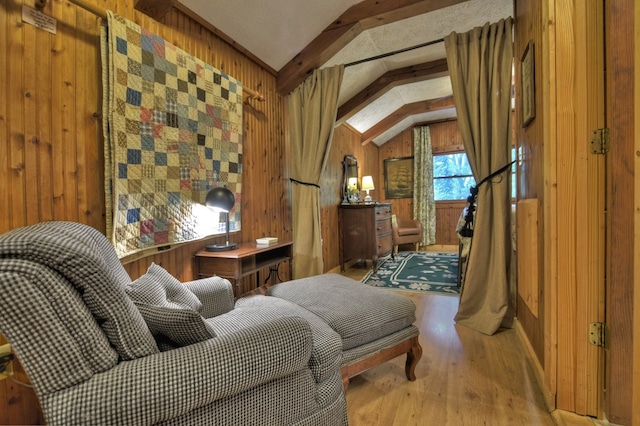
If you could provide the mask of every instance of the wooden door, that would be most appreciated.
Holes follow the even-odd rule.
[[[591,322],[604,322],[605,241],[605,156],[591,153],[590,140],[592,131],[604,127],[605,121],[604,80],[604,0],[592,0],[584,2],[569,2],[558,0],[554,4],[554,33],[550,45],[555,52],[551,69],[553,88],[551,103],[555,142],[555,151],[557,190],[553,192],[555,207],[555,222],[550,223],[552,239],[557,234],[557,288],[554,310],[557,314],[557,322],[550,330],[557,330],[556,361],[557,408],[583,415],[602,417],[602,391],[604,387],[604,348],[589,344],[589,330]]]
[[[606,356],[605,395],[605,415],[612,424],[631,425],[632,401],[632,355],[633,351],[634,247],[633,235],[634,173],[634,0],[605,1],[606,66],[607,70],[606,89],[607,126],[610,130],[611,150],[606,156],[607,205],[606,273],[607,277],[605,289],[606,299],[606,321],[608,332]]]

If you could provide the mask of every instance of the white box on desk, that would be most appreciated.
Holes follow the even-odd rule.
[[[256,239],[256,243],[261,246],[266,246],[275,244],[278,242],[278,238],[276,237],[262,237],[264,238],[260,238]]]

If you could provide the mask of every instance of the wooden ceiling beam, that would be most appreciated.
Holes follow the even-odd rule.
[[[321,66],[361,33],[366,30],[439,9],[451,6],[469,0],[364,0],[350,8],[331,24],[277,73],[277,90],[282,96],[286,95],[302,83],[313,70]]]
[[[406,84],[433,79],[449,75],[446,58],[393,70],[386,73],[373,82],[367,87],[340,106],[337,113],[337,125],[343,124],[347,120],[389,91],[395,87]]]
[[[174,7],[178,0],[135,0],[134,8],[139,11],[157,21],[162,22],[164,18],[170,10]]]
[[[372,141],[373,139],[399,123],[403,120],[410,116],[455,107],[453,96],[447,96],[446,98],[434,99],[407,104],[398,109],[386,117],[371,128],[363,133],[361,137],[361,144],[365,145]]]

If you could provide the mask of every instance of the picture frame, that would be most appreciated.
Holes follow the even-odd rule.
[[[385,195],[386,199],[413,198],[413,184],[414,162],[414,156],[410,157],[384,159],[384,171]]]
[[[534,45],[533,40],[530,40],[527,45],[521,59],[521,86],[522,90],[521,94],[522,102],[522,127],[526,127],[532,122],[535,117],[536,112],[535,103],[535,68]]]

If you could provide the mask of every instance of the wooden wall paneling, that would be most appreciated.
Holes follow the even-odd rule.
[[[458,124],[457,120],[450,120],[436,123],[428,124],[432,141],[432,151],[435,153],[444,153],[464,151],[464,146]]]
[[[538,215],[539,203],[537,199],[528,199],[518,201],[516,210],[517,224],[517,253],[522,252],[526,254],[519,257],[517,262],[518,274],[518,293],[521,299],[526,305],[533,316],[537,318],[539,314],[539,281],[538,277],[539,225]]]
[[[7,112],[7,120],[9,127],[8,139],[9,143],[9,167],[11,171],[10,180],[11,205],[8,213],[9,225],[5,228],[10,229],[24,225],[26,221],[24,171],[24,120],[23,116],[24,100],[22,90],[23,86],[22,61],[13,61],[9,61],[9,68],[6,78],[8,82],[7,96],[13,101]],[[8,34],[7,57],[14,58],[22,58],[22,48],[23,30],[17,18],[18,5],[11,3],[7,8],[9,19],[7,30]]]
[[[640,401],[640,289],[635,284],[631,305],[632,312],[631,331],[631,337],[630,350],[632,354],[631,378],[626,379],[631,381],[631,401]],[[634,89],[633,112],[631,119],[633,123],[640,123],[640,75],[634,71],[640,69],[640,43],[635,42],[640,36],[638,32],[640,28],[640,5],[634,3],[633,23],[634,27],[633,78]],[[633,173],[634,181],[632,185],[634,196],[632,221],[637,228],[640,221],[640,185],[637,178],[640,174],[640,155],[636,154],[640,152],[640,126],[632,125],[631,130],[634,143],[631,147],[636,153],[633,166]],[[634,259],[630,282],[635,283],[640,279],[640,263],[638,259],[640,252],[640,232],[635,232],[633,238],[633,247]],[[640,424],[640,408],[637,404],[631,407],[631,424]]]
[[[23,108],[21,112],[24,118],[22,131],[23,159],[24,199],[27,206],[38,204],[39,186],[33,184],[38,182],[38,158],[39,152],[36,140],[36,108],[40,95],[36,90],[36,74],[37,70],[36,59],[38,55],[36,41],[36,27],[31,25],[23,24],[22,26],[24,39],[23,44],[24,57],[22,74],[23,80],[22,84],[18,89],[22,91],[23,101]],[[26,209],[26,223],[31,224],[39,221],[39,209]]]
[[[640,126],[638,97],[634,101],[631,91],[632,86],[637,96],[640,83],[637,70],[640,35],[640,4],[632,0],[605,2],[605,32],[607,65],[607,125],[610,129],[611,149],[606,158],[607,230],[606,291],[606,322],[609,334],[607,356],[605,413],[611,424],[640,425],[640,370],[640,342],[639,338],[640,324],[633,322],[633,317],[640,318],[640,308],[638,304],[640,255],[640,247],[634,246],[633,233],[637,242],[639,237],[640,199],[638,191],[640,187],[639,172],[637,165],[634,172],[634,157],[637,164],[640,157],[638,130]],[[635,375],[629,373],[633,370]]]
[[[436,203],[436,239],[435,244],[442,245],[453,245],[457,246],[460,243],[456,233],[456,227],[462,211],[466,205],[466,201],[441,201]]]
[[[64,140],[64,126],[62,120],[62,112],[64,107],[66,86],[63,81],[65,73],[69,70],[65,65],[70,53],[68,49],[70,41],[67,34],[73,27],[68,24],[69,14],[63,14],[63,8],[67,8],[66,3],[58,2],[48,2],[52,8],[52,17],[66,17],[58,22],[59,26],[56,38],[52,37],[50,85],[51,95],[51,138],[49,142],[51,146],[51,177],[52,199],[40,201],[44,203],[51,202],[54,220],[67,220],[66,211],[65,181],[66,177],[64,155],[65,151]],[[101,192],[105,193],[103,188]]]
[[[544,32],[547,42],[543,38],[543,27],[553,27],[554,21],[551,16],[548,20],[543,17],[543,8],[554,10],[555,0],[544,2],[532,0],[515,0],[514,11],[518,23],[515,27],[515,41],[514,45],[516,104],[515,114],[513,115],[515,132],[514,143],[518,155],[517,172],[517,195],[519,199],[536,199],[541,203],[543,215],[539,217],[539,235],[544,235],[545,240],[540,242],[544,247],[544,255],[538,258],[539,296],[538,312],[535,316],[522,298],[518,295],[517,308],[517,316],[541,367],[545,371],[548,393],[555,394],[555,370],[553,366],[555,362],[555,327],[551,327],[550,322],[545,329],[545,321],[552,320],[546,316],[546,312],[555,312],[551,307],[551,289],[543,287],[542,282],[550,283],[550,269],[546,270],[554,260],[551,254],[555,248],[548,244],[555,244],[555,238],[549,239],[548,234],[552,229],[546,225],[556,220],[551,214],[552,201],[547,195],[547,191],[556,191],[555,182],[547,175],[552,172],[551,160],[542,156],[556,148],[549,148],[550,143],[545,143],[549,115],[547,106],[553,104],[548,95],[549,91],[546,81],[551,78],[548,74],[549,65],[545,65],[550,51],[548,39],[550,31]],[[534,42],[535,86],[536,118],[526,127],[522,127],[520,60],[529,40]],[[516,264],[520,258],[532,256],[529,248],[516,251]]]
[[[597,48],[602,42],[593,36],[602,37],[600,15],[597,11],[598,1],[588,4],[556,5],[557,29],[556,33],[557,95],[558,99],[556,145],[558,164],[558,263],[563,266],[558,271],[558,384],[557,403],[559,408],[585,415],[601,416],[600,397],[600,364],[603,351],[578,336],[586,336],[590,322],[599,322],[601,297],[599,288],[603,285],[603,229],[604,206],[602,200],[604,179],[594,182],[602,174],[603,158],[588,153],[589,129],[598,129],[603,123],[601,95],[604,68],[601,59],[602,51]],[[585,183],[593,185],[584,191]]]
[[[39,193],[39,198],[48,201],[40,203],[36,200],[39,205],[39,221],[53,220],[53,206],[50,200],[53,200],[52,177],[52,93],[51,86],[52,54],[41,54],[41,52],[52,52],[53,39],[47,31],[36,31],[36,46],[38,47],[36,69],[36,85],[35,89],[37,101],[37,105],[34,112],[35,121],[37,125],[34,143],[38,146],[39,154],[37,168],[37,186]],[[48,2],[42,12],[48,14],[52,14],[52,3]]]
[[[48,2],[43,12],[58,20],[57,34],[53,35],[23,23],[21,19],[21,4],[33,7],[31,2],[16,0],[4,3],[0,11],[0,71],[3,76],[0,82],[0,207],[5,214],[0,217],[0,232],[44,220],[66,220],[86,223],[105,232],[105,219],[101,68],[98,18],[66,1]],[[264,235],[274,235],[284,239],[291,239],[290,192],[287,171],[289,154],[285,139],[284,98],[276,93],[274,76],[180,12],[173,10],[161,24],[135,11],[130,1],[121,0],[88,0],[93,4],[110,9],[146,28],[241,81],[246,86],[268,94],[266,102],[251,101],[244,111],[246,142],[244,153],[245,165],[255,165],[256,169],[246,169],[243,178],[243,231],[231,235],[233,241],[248,241]],[[161,264],[182,281],[193,279],[192,254],[209,243],[223,241],[223,235],[188,243],[132,260],[124,265],[133,279],[143,274],[152,261]],[[11,408],[0,404],[2,423],[38,423],[29,414],[38,411],[33,392],[1,381],[0,395],[11,389]],[[279,270],[283,279],[289,279],[287,264]],[[30,391],[32,400],[22,407],[14,401],[26,401]]]
[[[0,12],[0,47],[6,54],[0,55],[0,73],[5,77],[0,80],[0,211],[5,212],[0,218],[0,233],[4,232],[10,229],[11,206],[10,198],[11,178],[12,173],[9,162],[10,148],[9,142],[10,138],[10,129],[8,121],[8,109],[10,104],[8,96],[1,96],[1,94],[7,94],[10,86],[9,73],[9,44],[8,40],[9,16],[8,6],[5,6]]]

